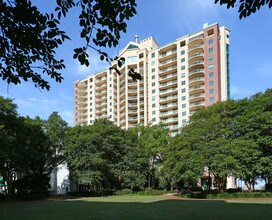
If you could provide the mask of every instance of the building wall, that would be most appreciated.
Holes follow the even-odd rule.
[[[156,124],[163,122],[174,136],[179,130],[179,128],[186,124],[190,116],[198,109],[228,98],[229,90],[229,66],[227,62],[228,58],[229,30],[224,27],[219,28],[219,25],[216,23],[209,26],[205,25],[202,30],[196,33],[184,36],[166,45],[159,47],[154,38],[150,37],[139,42],[129,42],[127,46],[120,52],[119,57],[125,57],[125,62],[120,69],[121,75],[117,74],[116,71],[108,69],[96,74],[87,77],[74,83],[75,93],[75,125],[91,124],[95,120],[101,118],[108,118],[121,127],[126,129],[141,123],[145,125],[149,123]],[[127,74],[132,68],[142,75],[142,80],[133,81],[131,77]],[[113,61],[112,66],[117,68],[117,63]]]

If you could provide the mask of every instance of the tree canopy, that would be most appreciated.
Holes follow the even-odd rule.
[[[258,10],[259,10],[266,5],[270,8],[272,7],[272,0],[238,0],[240,1],[234,0],[215,0],[215,4],[219,2],[221,5],[225,4],[229,10],[229,8],[239,7],[238,11],[239,13],[239,17],[240,19],[245,18],[256,12]]]
[[[56,0],[56,4],[55,11],[50,13],[42,13],[37,7],[33,5],[31,0],[16,0],[12,1],[6,0],[0,0],[0,78],[10,84],[17,84],[23,81],[31,81],[37,87],[49,90],[50,88],[49,80],[50,78],[60,83],[63,79],[60,71],[65,68],[64,60],[57,58],[56,50],[65,40],[70,39],[64,31],[60,29],[61,20],[75,7],[80,8],[79,19],[79,24],[81,28],[80,37],[85,40],[86,44],[74,49],[74,59],[78,59],[82,65],[89,65],[87,48],[93,48],[100,53],[100,59],[110,62],[114,60],[99,48],[117,46],[122,32],[126,32],[127,24],[125,22],[136,14],[136,5],[135,0],[112,1],[108,0]]]

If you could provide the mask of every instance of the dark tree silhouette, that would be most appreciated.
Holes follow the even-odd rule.
[[[219,3],[218,2],[222,5],[224,4],[227,5],[228,10],[230,8],[239,7],[239,11],[238,9],[239,14],[239,18],[242,19],[243,17],[245,18],[249,16],[254,13],[262,7],[266,5],[270,8],[272,7],[272,0],[238,0],[240,1],[234,0],[215,0],[215,4]]]
[[[105,60],[110,63],[114,60],[101,50],[101,47],[108,47],[117,46],[122,32],[126,32],[127,24],[125,22],[136,14],[136,4],[134,0],[56,0],[55,12],[49,14],[40,12],[37,7],[32,4],[31,0],[0,0],[0,78],[10,84],[18,84],[22,81],[32,81],[35,86],[40,88],[50,90],[50,85],[48,79],[49,77],[57,82],[61,82],[63,78],[60,71],[65,68],[64,59],[57,59],[56,54],[56,50],[66,39],[70,39],[65,32],[59,29],[61,21],[73,7],[80,7],[79,24],[81,28],[80,37],[86,40],[85,45],[74,50],[74,59],[78,59],[82,65],[89,65],[87,49],[91,48],[100,53],[100,59]]]

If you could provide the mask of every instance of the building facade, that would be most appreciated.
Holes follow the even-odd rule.
[[[184,36],[164,46],[159,46],[153,37],[148,38],[140,41],[130,42],[124,49],[120,51],[119,56],[125,58],[125,61],[120,69],[121,74],[119,75],[113,70],[109,68],[80,80],[74,82],[74,125],[88,125],[93,123],[95,119],[107,118],[122,128],[127,129],[141,123],[145,125],[149,123],[155,124],[162,123],[168,128],[172,135],[177,134],[180,128],[188,122],[190,116],[199,108],[207,106],[219,101],[223,101],[229,98],[229,30],[224,27],[219,27],[218,23],[210,25],[204,24],[202,30],[196,33]],[[134,81],[127,73],[132,68],[142,76],[141,80]],[[113,61],[112,65],[117,67],[117,63]]]

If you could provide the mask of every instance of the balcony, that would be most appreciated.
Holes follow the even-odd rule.
[[[204,58],[204,53],[202,52],[199,52],[195,53],[191,55],[189,55],[188,60],[189,63],[194,62],[201,59],[203,60]]]
[[[78,95],[77,98],[77,100],[86,100],[87,99],[87,95]]]
[[[177,59],[175,56],[174,58],[164,61],[159,64],[159,65],[160,70],[163,66],[165,68],[171,66],[176,63]]]
[[[191,111],[195,110],[199,108],[204,107],[204,101],[199,101],[197,102],[192,103],[189,105],[190,111]]]
[[[101,91],[101,90],[106,88],[108,86],[106,85],[108,84],[104,83],[95,87],[97,88],[95,90],[96,92]]]
[[[95,83],[96,85],[100,85],[101,84],[106,83],[107,79],[107,77],[101,77],[97,79]]]
[[[204,84],[195,86],[189,88],[189,94],[191,95],[197,93],[204,92],[204,88],[205,90]]]
[[[172,95],[177,94],[177,87],[175,87],[175,88],[163,90],[160,92],[160,97],[163,97]]]
[[[127,93],[130,95],[138,94],[137,93],[137,89],[130,89],[126,91],[128,92]]]
[[[203,84],[204,80],[204,77],[196,77],[189,80],[189,87],[195,86],[201,84]]]
[[[107,94],[106,91],[107,93],[107,89],[103,89],[105,90],[102,90],[96,93],[96,95],[97,99],[102,96]]]
[[[80,89],[86,89],[87,87],[87,82],[82,82],[78,84],[77,83],[77,88]]]
[[[198,49],[202,49],[201,52],[203,50],[204,44],[202,43],[198,44],[196,44],[190,47],[188,47],[188,54],[192,51]]]
[[[79,117],[87,117],[87,111],[82,111],[84,112],[80,112],[76,115]]]
[[[160,110],[164,110],[163,111],[167,110],[171,110],[175,108],[177,108],[178,104],[176,101],[175,103],[169,104],[165,104],[160,106]]]
[[[160,103],[161,105],[169,103],[177,100],[177,95],[173,95],[171,96],[167,96],[160,99]]]
[[[96,103],[100,102],[105,101],[107,100],[107,96],[102,96],[98,98],[96,98]]]
[[[165,68],[160,70],[159,75],[161,76],[173,73],[177,71],[177,65],[173,65],[173,66]]]
[[[201,33],[201,35],[198,35],[189,39],[188,44],[189,45],[190,45],[196,42],[197,41],[198,42],[200,42],[198,41],[203,42],[204,37]]]
[[[87,111],[87,105],[83,106],[80,106],[76,109],[80,112]]]
[[[174,110],[170,111],[161,112],[160,117],[161,118],[166,118],[178,116],[178,109],[172,109]]]
[[[87,90],[85,89],[79,89],[78,91],[77,89],[77,94],[80,95],[86,95],[87,94]]]
[[[87,105],[87,101],[78,101],[78,106],[86,106]]]
[[[160,83],[168,82],[168,81],[177,79],[177,72],[175,72],[170,75],[165,75],[160,77]]]
[[[173,87],[177,87],[177,80],[176,79],[169,82],[165,82],[161,84],[160,85],[159,89],[162,90],[168,89]]]
[[[189,76],[189,79],[194,79],[192,78],[200,77],[204,76],[204,68],[198,68],[200,69],[196,69],[189,71],[189,75],[188,73]]]
[[[135,96],[128,96],[128,100],[131,101],[137,101],[137,98],[139,97]]]
[[[174,58],[176,56],[177,50],[176,48],[171,49],[173,50],[169,50],[165,52],[162,52],[159,56],[159,61],[162,62],[169,59]],[[176,45],[171,46],[173,45],[169,46],[172,47]]]
[[[189,71],[193,69],[194,68],[199,68],[204,67],[204,61],[202,60],[198,60],[200,61],[196,61],[191,63],[189,63],[188,69],[189,67]]]
[[[204,101],[205,99],[205,94],[203,93],[198,93],[196,94],[190,95],[189,98],[190,103],[193,102]]]

